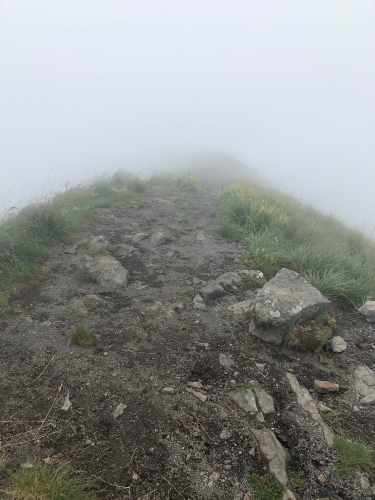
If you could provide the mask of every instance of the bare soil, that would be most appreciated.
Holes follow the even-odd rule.
[[[339,393],[315,396],[329,407],[341,410],[341,424],[354,437],[364,438],[375,446],[374,407],[360,408],[353,384],[353,368],[362,363],[375,370],[375,349],[363,351],[356,347],[357,342],[375,343],[375,328],[357,313],[337,311],[338,331],[349,345],[342,354],[325,353],[327,365],[320,364],[319,355],[272,347],[257,342],[249,336],[247,318],[234,316],[227,306],[253,296],[255,292],[243,286],[210,304],[206,312],[193,309],[192,299],[202,283],[214,281],[222,273],[239,269],[243,246],[225,240],[217,234],[214,195],[185,193],[175,187],[154,187],[147,193],[143,206],[98,209],[95,217],[83,231],[52,247],[48,258],[41,264],[39,277],[10,299],[15,314],[0,318],[0,486],[6,483],[7,469],[31,460],[44,460],[48,465],[65,463],[95,480],[100,499],[234,499],[253,498],[245,475],[253,472],[263,474],[268,470],[250,430],[250,426],[266,426],[275,430],[290,453],[290,470],[304,473],[305,485],[296,491],[305,500],[364,499],[356,472],[344,477],[335,472],[338,462],[336,453],[324,445],[319,429],[296,403],[296,399],[285,377],[287,371],[293,371],[300,383],[312,390],[315,378],[341,384]],[[87,249],[83,241],[95,235],[104,235],[111,244],[132,243],[140,253],[119,260],[130,272],[129,284],[122,293],[102,293],[97,283],[77,281],[75,274]],[[228,393],[254,379],[274,397],[277,413],[266,416],[266,424],[257,424],[228,397]],[[96,348],[83,348],[70,343],[70,332],[76,323],[85,326],[99,339]],[[161,226],[174,238],[165,245],[153,248],[149,238],[134,245],[130,238],[138,232],[151,232]],[[90,294],[99,295],[107,303],[83,315],[75,314],[71,302]],[[201,381],[207,400],[203,403],[186,390],[187,382]],[[219,364],[219,353],[226,353],[238,366],[230,372]],[[68,390],[72,406],[67,412],[60,410]],[[112,414],[120,403],[127,405],[122,414],[115,419]],[[265,371],[261,375],[253,362],[266,363]],[[78,243],[77,254],[63,252]],[[162,393],[163,387],[174,387],[174,394]],[[322,473],[328,481],[322,485],[317,478]],[[219,437],[225,428],[227,437]]]

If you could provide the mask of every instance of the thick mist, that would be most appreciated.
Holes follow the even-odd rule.
[[[0,197],[13,204],[61,187],[64,181],[80,182],[97,174],[123,168],[134,171],[174,164],[172,158],[224,153],[234,156],[285,191],[370,232],[375,225],[375,3],[371,0],[284,0],[235,0],[157,0],[118,0],[0,1]]]

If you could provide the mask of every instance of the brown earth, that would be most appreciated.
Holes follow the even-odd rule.
[[[320,364],[318,354],[304,353],[262,345],[249,336],[247,318],[233,315],[228,306],[253,296],[254,292],[244,286],[229,292],[202,311],[193,309],[192,299],[202,283],[214,281],[222,273],[240,268],[239,259],[244,252],[242,245],[228,242],[215,233],[215,203],[213,195],[184,193],[176,187],[155,187],[146,195],[143,206],[100,209],[85,230],[51,248],[50,256],[41,266],[40,277],[10,299],[15,314],[0,318],[0,486],[5,485],[7,468],[32,460],[43,460],[49,464],[67,464],[95,479],[100,499],[244,499],[253,497],[245,474],[267,472],[267,463],[262,460],[250,427],[266,425],[277,433],[291,455],[289,469],[304,473],[305,485],[296,491],[305,500],[364,499],[356,472],[344,477],[335,472],[338,462],[336,453],[325,445],[320,430],[300,407],[285,377],[287,371],[293,371],[300,383],[311,390],[316,379],[340,383],[339,393],[313,395],[328,406],[341,411],[341,424],[353,436],[363,437],[375,446],[374,407],[360,408],[353,384],[353,368],[362,363],[375,370],[375,349],[364,351],[356,347],[357,342],[375,343],[375,328],[357,313],[337,312],[338,331],[348,344],[347,350],[340,354],[326,352],[327,364]],[[119,260],[130,272],[129,286],[120,293],[102,293],[97,283],[77,281],[75,274],[87,249],[85,241],[94,235],[104,235],[111,244],[124,243],[135,245],[140,252]],[[267,415],[265,424],[256,423],[228,397],[228,393],[254,379],[275,399],[276,413]],[[98,345],[93,348],[78,347],[70,342],[70,333],[75,324],[82,324],[98,337]],[[154,248],[148,239],[131,244],[131,237],[138,232],[151,232],[162,226],[173,238],[164,245]],[[97,294],[107,303],[83,316],[73,311],[72,301],[90,294]],[[186,383],[201,380],[207,400],[203,403],[186,390]],[[220,352],[229,355],[238,365],[232,372],[219,364]],[[68,390],[72,406],[67,412],[60,410]],[[127,406],[116,420],[112,414],[120,403]],[[77,254],[68,254],[63,251],[79,242]],[[265,371],[261,375],[253,362],[266,363]],[[161,392],[164,387],[174,387],[174,394]],[[317,478],[322,473],[328,480],[322,485]]]

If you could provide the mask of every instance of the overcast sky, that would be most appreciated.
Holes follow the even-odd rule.
[[[226,152],[255,168],[279,187],[359,226],[375,227],[375,0],[32,0],[0,0],[0,196],[14,202],[38,192],[47,179],[55,187],[68,179],[75,182],[121,167],[136,170],[145,165],[160,164],[160,159],[197,152]]]

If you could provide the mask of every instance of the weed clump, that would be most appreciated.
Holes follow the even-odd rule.
[[[81,325],[76,325],[73,329],[71,335],[71,341],[75,344],[84,347],[92,347],[96,345],[97,343],[97,339],[89,330],[85,328]]]
[[[36,464],[33,467],[25,469],[19,469],[10,473],[8,483],[4,491],[6,499],[12,500],[16,499],[21,500],[40,500],[44,499],[53,500],[96,500],[97,496],[92,491],[92,485],[80,475],[74,474],[67,468],[61,467],[52,469]]]
[[[250,486],[253,488],[255,493],[254,500],[282,500],[284,493],[286,489],[285,486],[277,481],[275,476],[273,473],[269,473],[262,476],[257,474],[248,474],[247,477]]]

